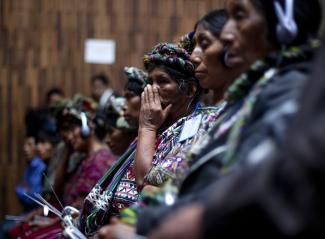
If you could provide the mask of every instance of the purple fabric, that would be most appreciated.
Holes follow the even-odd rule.
[[[76,199],[80,195],[87,195],[95,185],[96,183],[104,174],[111,166],[116,158],[111,152],[108,148],[102,149],[93,153],[87,158],[81,162],[76,172],[71,175],[67,182],[65,186],[64,193],[64,202],[68,205],[72,204]]]

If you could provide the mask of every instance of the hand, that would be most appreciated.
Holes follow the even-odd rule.
[[[163,124],[171,110],[171,104],[169,105],[164,109],[162,109],[161,103],[158,90],[156,87],[152,87],[151,85],[147,85],[143,92],[141,96],[141,105],[139,121],[139,127],[141,128],[145,128],[150,130],[157,131],[159,127]]]
[[[33,210],[26,215],[24,222],[31,222],[33,221],[35,216],[42,216],[43,214],[43,207],[39,207],[39,208]]]
[[[196,239],[201,238],[201,227],[202,223],[201,220],[203,209],[202,205],[196,204],[191,204],[193,205],[186,206],[182,208],[175,213],[168,217],[162,223],[149,237],[149,239],[179,239],[183,238],[190,239]]]
[[[29,224],[30,227],[37,230],[38,229],[48,227],[54,225],[57,221],[56,219],[50,218],[41,217],[36,220],[31,221]]]
[[[114,218],[112,218],[110,222],[110,225],[105,226],[100,229],[97,235],[98,238],[103,239],[133,239],[135,235],[135,228],[131,226],[123,224],[118,222],[118,219]]]
[[[141,193],[148,193],[152,192],[150,193],[155,193],[157,194],[161,192],[161,190],[162,192],[161,187],[154,186],[150,185],[147,185],[143,187]]]

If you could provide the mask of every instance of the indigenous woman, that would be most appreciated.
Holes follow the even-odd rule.
[[[317,35],[321,20],[321,7],[317,0],[310,1],[298,0],[293,1],[287,0],[282,1],[268,0],[247,0],[241,1],[231,0],[226,3],[229,19],[222,32],[221,38],[228,46],[227,64],[231,67],[244,66],[249,70],[237,79],[229,88],[225,98],[227,105],[216,128],[211,132],[210,139],[201,152],[181,188],[181,195],[182,201],[194,194],[201,194],[200,203],[214,192],[218,199],[218,188],[212,184],[221,175],[232,173],[237,173],[239,169],[250,168],[259,164],[267,163],[266,159],[282,144],[290,120],[295,114],[298,107],[297,100],[301,95],[309,75],[310,64],[314,51],[318,46],[317,42],[311,40]],[[176,215],[171,215],[152,238],[213,238],[219,235],[218,225],[224,225],[222,219],[220,224],[208,219],[215,212],[207,208],[203,216],[200,207],[192,206],[181,211]],[[218,163],[214,176],[209,170]],[[184,227],[177,227],[180,223],[179,218],[192,220],[181,221]],[[197,229],[200,225],[204,230]],[[230,232],[229,226],[226,231]],[[210,172],[209,177],[205,176]]]
[[[217,109],[213,108],[201,108],[198,102],[200,91],[200,87],[194,76],[194,66],[190,59],[189,53],[184,49],[172,44],[163,43],[165,44],[158,44],[149,54],[145,56],[145,66],[149,73],[148,78],[149,85],[146,87],[141,100],[141,110],[139,122],[139,131],[135,164],[135,171],[137,187],[142,188],[145,184],[144,179],[148,185],[160,186],[169,178],[173,179],[176,171],[181,160],[178,160],[177,155],[182,153],[182,147],[187,147],[202,134],[209,130],[216,115]],[[95,229],[100,225],[97,221],[108,222],[107,217],[114,215],[118,215],[118,211],[126,207],[117,200],[114,200],[114,195],[118,197],[126,191],[130,191],[129,188],[130,183],[126,183],[117,185],[117,193],[112,196],[113,200],[109,199],[105,202],[102,198],[101,208],[98,212],[88,216],[88,225],[93,225]],[[160,165],[153,169],[146,179],[144,178],[152,166],[152,161],[155,154],[154,162]],[[174,155],[164,161],[165,157],[173,150],[175,150]],[[196,130],[190,132],[191,124],[196,124]],[[107,209],[107,205],[112,205],[111,212],[104,213]],[[137,200],[137,195],[131,195],[130,199]],[[136,185],[134,177],[132,185]],[[134,165],[132,160],[129,165]],[[106,204],[106,208],[102,207]]]
[[[113,153],[114,154],[119,156],[123,154],[127,149],[134,139],[136,138],[137,132],[136,128],[131,127],[125,119],[123,115],[123,108],[126,101],[124,97],[111,97],[106,103],[104,111],[106,117],[104,122],[107,126],[106,142],[109,146]]]
[[[135,177],[133,169],[133,162],[136,145],[137,140],[134,140],[116,162],[97,183],[85,199],[80,219],[80,223],[79,228],[87,235],[93,235],[101,225],[108,222],[111,215],[119,214],[120,209],[128,206],[137,200],[138,194],[135,181]],[[141,102],[141,94],[146,85],[147,79],[147,73],[135,67],[125,67],[124,72],[128,80],[126,84],[124,93],[125,101],[123,108],[123,117],[111,125],[108,135],[107,140],[114,151],[117,150],[119,154],[122,150],[119,146],[120,142],[115,139],[116,134],[116,129],[124,131],[126,130],[126,124],[128,131],[137,132]]]
[[[81,161],[80,161],[73,171],[68,174],[66,169],[69,163],[68,156],[67,160],[63,160],[62,165],[64,175],[60,175],[67,181],[63,185],[63,201],[64,205],[70,205],[80,209],[84,198],[95,184],[103,175],[108,168],[112,165],[115,158],[112,154],[107,146],[103,141],[102,135],[95,134],[95,126],[91,120],[92,114],[95,110],[93,102],[85,97],[77,96],[62,110],[59,118],[60,124],[64,121],[65,127],[65,136],[74,151],[82,152],[87,156]],[[59,218],[49,218],[49,220],[35,221],[30,223],[31,228],[24,228],[17,237],[24,238],[57,238],[62,232],[61,222]]]
[[[161,143],[161,147],[168,155],[160,158],[155,154],[154,159],[158,158],[157,162],[155,162],[150,171],[145,177],[146,185],[160,185],[168,178],[175,178],[173,182],[179,186],[191,162],[189,152],[193,158],[194,151],[191,151],[194,145],[201,144],[205,137],[203,131],[212,127],[218,118],[220,110],[224,106],[221,100],[226,89],[242,71],[240,67],[229,68],[224,65],[221,59],[224,52],[223,44],[220,39],[220,35],[223,27],[227,19],[226,14],[224,10],[214,10],[200,19],[196,24],[193,32],[185,36],[178,45],[188,50],[188,52],[192,52],[191,59],[195,66],[195,75],[203,89],[210,89],[214,94],[214,100],[216,112],[211,112],[210,116],[206,122],[206,127],[200,127],[199,132],[186,144],[176,143],[173,149],[168,152],[168,145]],[[132,207],[133,211],[129,210],[124,212],[125,216],[122,221],[132,225],[136,220],[131,215],[142,210],[146,206],[153,203],[157,205],[157,199],[162,198],[161,193],[157,193],[157,190],[151,190],[147,192],[145,189],[142,193],[141,202]],[[106,236],[106,232],[110,235],[115,235],[123,227],[127,231],[133,230],[119,223],[117,227],[111,226],[106,227],[101,230],[101,235]],[[174,166],[176,170],[169,166],[168,164]],[[141,214],[139,219],[143,220]],[[178,162],[173,164],[173,160]],[[157,217],[157,222],[160,220]],[[148,202],[149,198],[151,202]]]

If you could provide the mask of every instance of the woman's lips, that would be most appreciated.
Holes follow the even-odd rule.
[[[206,77],[207,73],[202,71],[196,71],[195,73],[195,77],[199,79],[202,79]]]
[[[226,60],[227,62],[226,61],[227,65],[228,65],[232,67],[242,63],[243,62],[241,57],[238,55],[233,53],[229,53],[227,56]]]

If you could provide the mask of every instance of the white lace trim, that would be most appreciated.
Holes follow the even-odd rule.
[[[93,204],[95,204],[101,196],[101,191],[102,191],[100,187],[98,185],[97,187],[95,186],[87,196],[86,199],[87,200]]]
[[[111,201],[112,195],[112,193],[108,193],[107,195],[107,191],[103,191],[105,192],[97,199],[99,200],[96,200],[94,204],[95,204],[96,208],[106,211],[110,208]]]

